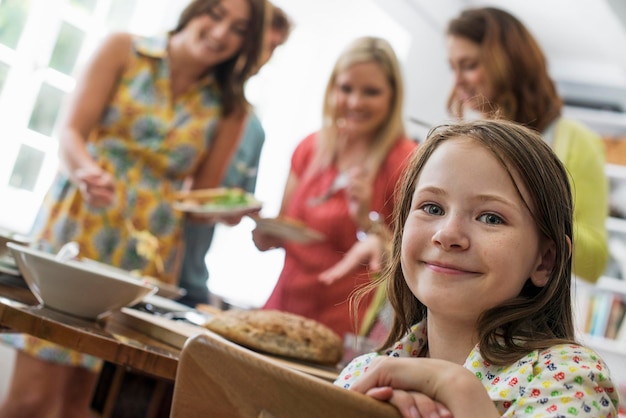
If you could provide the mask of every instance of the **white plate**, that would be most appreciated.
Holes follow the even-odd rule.
[[[142,302],[151,304],[158,308],[174,312],[185,312],[187,311],[192,312],[196,310],[184,304],[175,301],[168,298],[162,297],[158,295],[150,295],[144,298]]]
[[[0,227],[0,255],[4,256],[10,254],[10,253],[6,245],[7,243],[12,242],[22,245],[27,245],[32,241],[29,237],[19,234],[13,232]]]
[[[0,263],[0,272],[14,276],[21,276],[21,275],[18,269],[14,267],[13,267]]]
[[[15,260],[12,255],[8,254],[2,254],[0,257],[0,272],[8,274],[15,276],[19,276],[21,275],[18,268]]]
[[[287,240],[303,244],[306,244],[323,240],[326,237],[321,232],[307,228],[307,227],[292,223],[280,218],[254,218],[258,229],[261,232]]]
[[[182,202],[175,202],[173,205],[174,209],[189,213],[201,214],[213,216],[242,216],[259,211],[262,207],[262,203],[257,203],[249,205],[233,206],[228,207],[216,205],[204,205],[196,203]]]
[[[259,211],[262,207],[262,203],[255,198],[255,196],[240,189],[228,188],[217,188],[213,189],[203,189],[177,193],[177,199],[173,204],[174,208],[183,212],[201,214],[213,216],[242,216]],[[214,202],[214,200],[231,193],[244,195],[246,202],[238,205],[225,205]]]

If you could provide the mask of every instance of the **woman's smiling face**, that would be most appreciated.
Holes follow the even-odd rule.
[[[433,153],[420,173],[412,199],[411,210],[404,226],[401,256],[402,268],[406,282],[412,292],[429,310],[429,314],[441,314],[473,324],[482,312],[518,295],[529,277],[536,286],[544,286],[549,274],[544,271],[543,260],[548,241],[541,237],[533,217],[505,169],[490,151],[473,140],[462,136],[443,142]],[[529,202],[528,193],[520,182],[515,179],[525,201]]]
[[[391,106],[393,95],[393,90],[383,69],[379,63],[372,61],[353,64],[344,70],[338,73],[333,90],[333,97],[336,116],[341,132],[349,136],[374,136],[387,119],[391,111]]]
[[[486,73],[481,57],[481,49],[480,45],[466,38],[455,36],[448,36],[447,48],[449,63],[454,75],[454,83],[453,87],[456,100],[460,101],[463,106],[482,113],[491,109],[485,108],[485,104],[493,99],[493,89]]]
[[[183,30],[189,49],[199,61],[210,67],[217,65],[231,58],[242,48],[250,20],[251,9],[247,0],[223,0],[218,3],[208,12],[191,19]]]

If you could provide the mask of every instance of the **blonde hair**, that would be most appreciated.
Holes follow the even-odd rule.
[[[318,152],[316,161],[314,165],[315,169],[321,169],[330,165],[334,160],[337,150],[337,139],[338,135],[337,118],[333,101],[335,83],[339,74],[353,65],[360,63],[374,62],[379,64],[386,76],[392,91],[392,96],[389,114],[370,146],[373,152],[368,162],[374,174],[391,148],[404,133],[403,117],[402,111],[404,95],[402,75],[397,57],[391,45],[385,39],[374,37],[363,37],[355,40],[343,51],[337,60],[327,84],[325,91],[323,110],[323,124],[318,136]]]

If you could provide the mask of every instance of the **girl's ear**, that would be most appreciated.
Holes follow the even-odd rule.
[[[542,244],[541,251],[538,258],[537,263],[530,277],[533,284],[538,287],[544,287],[547,283],[554,268],[556,257],[556,248],[555,243],[551,240],[545,240]]]

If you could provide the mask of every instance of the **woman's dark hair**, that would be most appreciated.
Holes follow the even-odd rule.
[[[265,0],[247,0],[250,7],[250,19],[241,50],[229,59],[219,64],[213,69],[222,97],[222,106],[224,115],[228,115],[237,108],[244,108],[247,104],[244,93],[244,83],[254,71],[262,49],[263,32],[265,25],[267,4]],[[191,20],[204,14],[208,14],[222,0],[194,0],[182,11],[176,26],[170,33],[170,36],[183,30]]]
[[[529,279],[518,296],[484,312],[479,319],[477,326],[481,355],[488,361],[497,365],[509,364],[535,349],[543,349],[559,343],[570,343],[575,341],[571,302],[571,248],[573,213],[571,192],[567,173],[562,163],[541,137],[534,131],[515,123],[501,120],[483,120],[444,125],[432,129],[427,138],[413,156],[405,171],[397,192],[398,199],[394,214],[394,233],[390,260],[379,279],[371,284],[370,288],[386,284],[389,299],[394,311],[394,321],[383,347],[388,347],[408,333],[412,325],[427,318],[427,309],[413,294],[406,283],[401,267],[401,244],[406,220],[410,213],[412,198],[422,170],[429,158],[442,142],[469,137],[477,146],[486,148],[502,165],[534,219],[541,234],[555,244],[555,264],[545,287],[536,287]],[[525,199],[521,192],[522,187],[528,192],[529,200]]]
[[[488,97],[486,105],[497,115],[533,128],[541,132],[561,113],[562,101],[549,74],[545,57],[538,43],[526,27],[515,17],[509,13],[497,8],[485,7],[465,10],[448,24],[447,35],[467,39],[479,45],[481,53],[480,60],[485,69],[486,76],[492,87],[493,97]],[[462,103],[455,99],[454,89],[448,100],[448,110],[457,117],[462,117]]]

